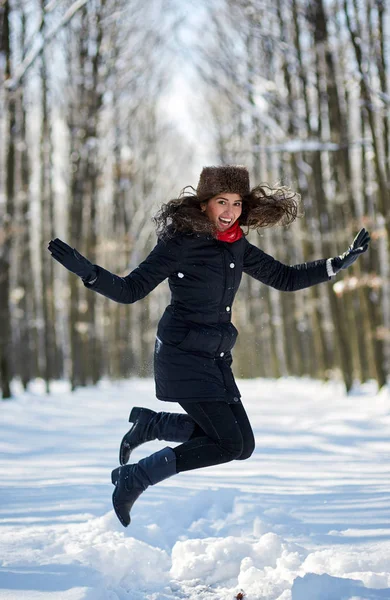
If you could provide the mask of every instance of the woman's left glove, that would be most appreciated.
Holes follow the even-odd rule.
[[[349,247],[348,250],[341,255],[337,257],[331,259],[331,263],[333,270],[335,274],[342,269],[346,269],[347,268],[356,261],[360,254],[364,253],[367,249],[370,241],[370,236],[368,232],[363,227],[356,236],[353,242]]]
[[[90,279],[95,273],[94,265],[74,248],[71,247],[60,239],[57,238],[49,242],[48,249],[51,253],[52,257],[70,271],[81,277],[83,279]]]

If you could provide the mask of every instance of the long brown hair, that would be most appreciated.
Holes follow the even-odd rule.
[[[260,184],[251,190],[249,194],[242,197],[242,213],[238,220],[241,226],[248,227],[244,235],[248,234],[250,229],[258,230],[268,227],[289,225],[297,218],[303,216],[300,194],[286,186],[278,185],[272,187],[267,184]],[[153,218],[156,225],[157,235],[162,238],[169,238],[178,233],[192,233],[207,234],[215,236],[217,231],[216,227],[201,209],[201,205],[216,195],[201,198],[196,194],[196,190],[191,186],[187,186],[180,191],[179,197],[170,200],[162,205],[158,212]],[[190,187],[194,192],[185,190]]]

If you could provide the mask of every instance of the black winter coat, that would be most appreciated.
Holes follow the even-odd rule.
[[[231,352],[238,333],[231,320],[233,302],[244,272],[265,284],[283,291],[295,291],[329,280],[326,268],[326,259],[290,266],[284,265],[252,244],[244,237],[233,243],[223,242],[206,235],[194,234],[190,235],[179,235],[167,241],[159,241],[146,259],[126,277],[120,277],[96,265],[98,277],[92,284],[84,282],[85,286],[117,302],[128,304],[143,298],[168,276],[171,293],[171,301],[158,324],[154,356],[154,367],[157,398],[164,401],[200,402],[217,400],[232,403],[240,401],[240,393],[236,385],[231,368],[232,360]]]

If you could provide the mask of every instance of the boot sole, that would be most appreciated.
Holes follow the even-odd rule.
[[[126,510],[122,505],[118,505],[116,497],[117,493],[117,489],[116,487],[112,495],[112,502],[115,513],[120,522],[124,527],[128,527],[128,526],[131,522],[130,516]]]
[[[119,462],[121,466],[126,465],[129,461],[132,449],[133,449],[126,440],[129,433],[126,433],[121,442],[119,452]]]
[[[119,461],[120,465],[125,465],[129,462],[131,452],[131,448],[126,439],[131,430],[131,428],[125,435],[122,439],[120,446],[119,453]],[[129,418],[129,422],[134,423],[141,413],[141,407],[133,407],[130,413]]]

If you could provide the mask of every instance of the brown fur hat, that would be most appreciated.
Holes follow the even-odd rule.
[[[222,166],[213,166],[203,167],[196,191],[199,198],[212,197],[222,193],[237,193],[242,197],[250,193],[249,174],[247,168],[241,165],[224,165]]]

